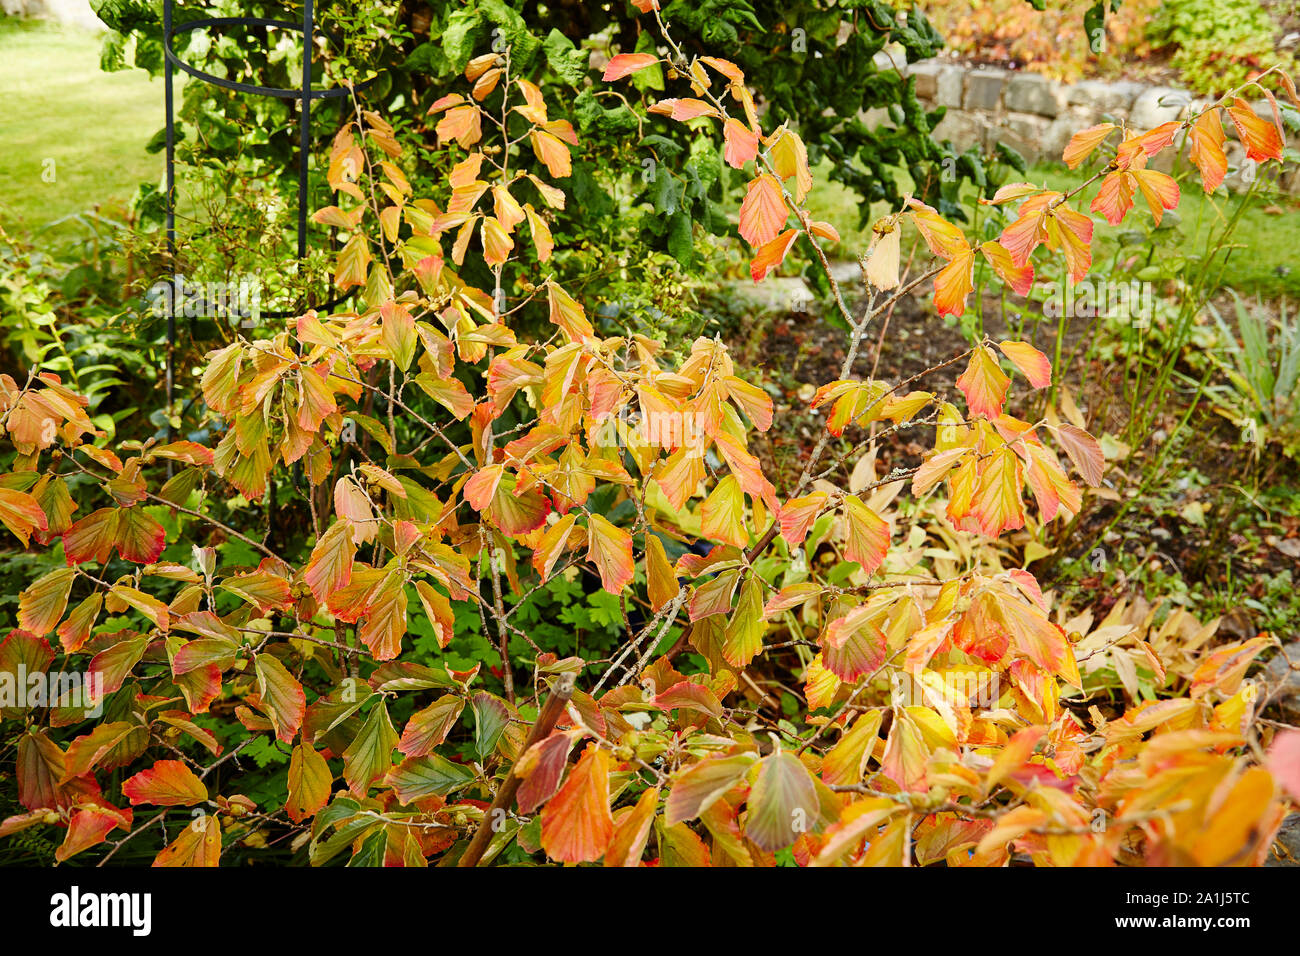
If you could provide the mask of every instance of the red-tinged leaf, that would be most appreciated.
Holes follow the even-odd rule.
[[[116,542],[120,510],[115,508],[103,508],[92,512],[73,524],[64,534],[63,539],[66,561],[70,567],[90,560],[99,564],[106,564]]]
[[[799,230],[791,228],[787,230],[769,241],[762,244],[751,262],[751,276],[755,282],[762,281],[772,269],[779,267],[788,253],[793,243],[799,234]]]
[[[186,764],[179,760],[158,760],[151,768],[141,771],[123,782],[121,790],[133,806],[145,803],[160,806],[190,806],[208,801],[209,797],[208,789]]]
[[[757,156],[759,145],[759,137],[740,121],[729,117],[724,124],[724,139],[725,143],[724,158],[727,163],[734,168],[739,169]]]
[[[674,777],[665,806],[665,822],[669,826],[694,820],[731,789],[741,783],[759,758],[757,754],[748,752],[729,756],[709,757],[682,770]]]
[[[743,490],[752,497],[762,499],[769,509],[778,510],[774,487],[763,474],[758,459],[748,452],[735,437],[725,432],[719,432],[714,437],[715,445],[739,482]]]
[[[1026,764],[1034,753],[1039,742],[1045,734],[1045,728],[1041,726],[1030,726],[1017,731],[1008,742],[1006,746],[997,756],[985,779],[985,793],[992,793],[1000,783],[1015,774]]]
[[[992,419],[1001,416],[1010,379],[1002,370],[992,350],[981,344],[973,350],[967,367],[956,383],[966,397],[968,407],[972,414]]]
[[[90,673],[97,674],[99,682],[97,701],[119,689],[143,656],[149,642],[148,636],[141,636],[117,642],[99,653],[93,658],[88,669]]]
[[[886,636],[876,623],[876,613],[870,605],[860,605],[829,624],[822,641],[822,658],[826,670],[845,682],[852,682],[879,669],[886,661]]]
[[[881,772],[905,791],[918,792],[927,789],[927,767],[929,755],[920,729],[904,708],[895,708],[895,717],[891,726],[881,764]]]
[[[1190,145],[1189,158],[1198,168],[1202,176],[1204,191],[1208,194],[1214,192],[1223,181],[1227,170],[1227,160],[1224,145],[1226,139],[1218,109],[1208,109],[1199,116],[1188,135]]]
[[[890,536],[888,523],[873,511],[856,496],[850,495],[844,499],[846,530],[844,556],[846,560],[857,562],[867,574],[874,572],[882,563],[888,551]]]
[[[60,620],[65,609],[75,573],[71,568],[60,568],[46,574],[32,583],[19,596],[18,627],[37,636],[43,636],[53,630]]]
[[[1053,248],[1059,246],[1065,258],[1067,267],[1073,282],[1077,283],[1085,277],[1090,269],[1092,258],[1090,245],[1093,236],[1094,224],[1091,218],[1067,206],[1062,205],[1055,208],[1046,221],[1049,229],[1049,242]]]
[[[1051,383],[1051,364],[1043,353],[1027,343],[1018,341],[1004,340],[997,345],[999,349],[1027,379],[1033,388],[1038,389],[1048,387]]]
[[[805,604],[817,597],[823,592],[820,585],[813,582],[803,582],[795,584],[788,585],[768,599],[763,608],[763,615],[766,620],[771,620],[783,611]]]
[[[65,772],[65,754],[55,742],[47,738],[42,730],[29,728],[18,738],[16,759],[17,793],[20,804],[33,811],[53,808],[60,805],[63,794],[60,784]]]
[[[278,740],[285,743],[291,743],[301,725],[305,712],[305,695],[301,684],[293,677],[279,660],[270,654],[263,653],[256,656],[255,665],[258,691],[263,709],[271,719]]]
[[[424,756],[443,743],[455,725],[463,710],[465,700],[453,694],[447,694],[425,708],[415,713],[407,722],[398,744],[398,748],[405,756]]]
[[[1105,467],[1104,455],[1098,442],[1084,430],[1068,423],[1060,423],[1055,429],[1057,441],[1086,483],[1092,487],[1100,486]]]
[[[380,583],[368,596],[364,621],[358,631],[358,637],[378,661],[392,660],[400,654],[402,639],[405,633],[408,601],[405,589],[405,575],[399,569],[387,573]]]
[[[77,738],[69,745],[63,769],[63,775],[59,782],[61,786],[75,778],[91,772],[103,759],[129,736],[142,728],[135,724],[125,721],[117,721],[109,723],[101,723],[88,733]]]
[[[303,579],[318,602],[325,602],[328,596],[348,584],[351,577],[356,546],[353,537],[351,522],[345,519],[337,521],[317,540],[303,574]]]
[[[446,112],[436,126],[435,130],[440,145],[452,140],[467,148],[481,139],[481,116],[479,108],[471,104],[454,107]]]
[[[780,533],[791,547],[797,547],[801,545],[812,525],[826,503],[827,497],[826,492],[815,492],[809,495],[787,500],[781,507],[778,514]]]
[[[9,488],[0,488],[0,520],[22,543],[25,548],[33,533],[44,533],[48,527],[47,519],[38,502],[31,495]]]
[[[1113,123],[1103,123],[1074,133],[1063,153],[1062,159],[1070,169],[1076,168],[1095,151],[1115,127]]]
[[[544,526],[552,507],[551,501],[546,495],[534,490],[519,492],[514,478],[509,478],[499,487],[488,511],[488,517],[498,530],[509,536],[525,535]]]
[[[936,452],[920,466],[913,478],[911,488],[913,495],[921,496],[937,485],[970,449],[963,447]]]
[[[812,831],[820,821],[820,803],[815,782],[805,765],[794,754],[781,750],[764,757],[748,800],[748,811],[745,823],[745,837],[761,849],[773,851],[789,846],[800,834]]]
[[[559,791],[545,806],[541,813],[541,844],[551,858],[560,862],[590,862],[599,859],[605,852],[613,836],[614,826],[609,807],[609,755],[593,743],[588,746]]]
[[[1228,112],[1236,127],[1241,141],[1246,150],[1247,158],[1259,162],[1273,159],[1281,161],[1283,145],[1282,137],[1277,127],[1272,123],[1257,115],[1249,103],[1243,99],[1236,98],[1232,106],[1228,107]]]
[[[1032,286],[1035,273],[1032,264],[1017,265],[1008,250],[996,241],[990,240],[981,244],[980,250],[999,277],[1018,295],[1027,296]]]
[[[588,544],[587,559],[595,564],[601,577],[603,587],[611,594],[619,595],[634,576],[632,537],[625,531],[615,526],[602,516],[591,514],[588,524]]]
[[[602,77],[602,81],[611,81],[621,79],[648,67],[659,61],[658,57],[650,53],[630,53],[615,55],[607,64]]]
[[[165,531],[162,525],[139,507],[130,507],[119,510],[116,532],[116,544],[121,557],[125,560],[140,564],[152,564],[158,560],[166,545]]]
[[[415,585],[420,602],[435,633],[440,649],[445,649],[454,634],[454,614],[448,598],[424,580],[416,580]]]
[[[1300,802],[1300,731],[1286,730],[1277,734],[1269,748],[1267,758],[1269,770],[1294,801]]]
[[[531,814],[540,806],[555,795],[560,786],[569,752],[573,745],[573,739],[568,731],[555,731],[531,747],[515,764],[514,774],[522,779],[517,795],[518,810],[524,814]]]
[[[64,842],[55,853],[56,862],[62,863],[74,856],[103,842],[111,831],[118,828],[129,831],[132,820],[131,811],[93,805],[75,811],[71,816]]]
[[[718,114],[717,110],[709,104],[701,100],[693,98],[668,98],[659,101],[649,108],[649,112],[666,116],[674,120],[682,122],[704,116],[717,118]]]
[[[1024,505],[1021,496],[1023,473],[1020,460],[1012,450],[1005,447],[993,454],[983,469],[973,504],[973,512],[978,521],[981,533],[989,537],[996,537],[1006,530],[1014,530],[1024,526]]]
[[[666,711],[681,708],[698,711],[720,719],[723,715],[722,705],[715,693],[704,685],[688,681],[681,681],[655,696],[655,704]]]
[[[1134,180],[1127,171],[1119,170],[1106,175],[1097,193],[1090,205],[1090,209],[1104,216],[1107,222],[1112,225],[1118,225],[1134,204]]]
[[[1212,688],[1227,696],[1237,693],[1246,671],[1260,653],[1274,644],[1270,637],[1261,636],[1217,648],[1203,659],[1192,676],[1190,695],[1194,698],[1199,698]]]
[[[1179,205],[1180,191],[1176,182],[1171,176],[1158,171],[1146,169],[1134,169],[1131,174],[1149,207],[1155,224],[1159,226],[1165,209],[1173,210]]]
[[[973,277],[974,253],[968,248],[954,256],[935,278],[934,302],[938,315],[951,315],[958,317],[964,314],[967,298],[974,288]]]
[[[780,181],[768,174],[761,174],[750,182],[739,212],[739,234],[753,246],[761,247],[777,237],[789,214],[782,193]]]
[[[221,826],[216,814],[206,814],[192,820],[174,841],[155,857],[152,867],[218,867],[222,845]]]
[[[80,649],[90,637],[94,625],[103,604],[103,596],[101,592],[95,591],[81,602],[58,627],[57,632],[61,645],[66,653],[74,653]]]
[[[658,786],[645,790],[633,808],[622,810],[615,818],[615,830],[604,857],[604,866],[609,867],[635,867],[639,865],[657,809],[660,792]]]

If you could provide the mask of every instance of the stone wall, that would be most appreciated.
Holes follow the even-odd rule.
[[[950,139],[960,150],[978,144],[988,149],[998,142],[1006,143],[1031,161],[1059,159],[1073,132],[1106,121],[1122,121],[1139,132],[1180,117],[1188,108],[1197,109],[1207,101],[1181,89],[1130,82],[1086,80],[1071,84],[1057,83],[1038,74],[983,67],[971,67],[937,59],[912,64],[905,69],[916,78],[917,95],[927,106],[947,106],[947,114],[934,132],[938,140]],[[1230,169],[1239,168],[1245,152],[1230,134],[1227,149]],[[1300,192],[1300,171],[1291,170],[1283,184],[1290,192]],[[1272,121],[1272,110],[1264,100],[1255,105],[1258,113]],[[1242,185],[1240,172],[1228,177],[1227,186],[1234,189]],[[1165,153],[1152,165],[1170,165],[1173,154]],[[1290,136],[1290,145],[1297,146],[1297,140]]]

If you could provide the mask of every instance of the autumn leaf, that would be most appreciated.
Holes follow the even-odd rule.
[[[190,806],[208,801],[210,795],[205,785],[184,762],[177,760],[158,760],[151,768],[139,772],[122,783],[122,792],[134,806],[143,803],[161,806]]]
[[[606,66],[602,76],[603,81],[611,81],[620,79],[646,68],[658,62],[658,57],[649,53],[630,53],[613,56]]]
[[[739,169],[757,156],[759,145],[759,137],[742,123],[734,118],[728,118],[724,124],[724,160],[734,168]]]
[[[1225,136],[1218,109],[1208,109],[1197,118],[1188,135],[1190,146],[1189,157],[1201,173],[1205,194],[1213,193],[1223,181],[1227,170],[1227,158],[1224,150]]]
[[[1074,133],[1066,147],[1063,153],[1062,159],[1070,169],[1074,169],[1090,156],[1115,128],[1113,123],[1102,123]]]
[[[754,246],[762,246],[777,237],[789,214],[782,193],[780,182],[770,174],[761,174],[750,182],[739,212],[739,231],[741,236]]]
[[[299,823],[313,816],[328,803],[333,777],[326,761],[310,744],[302,742],[293,749],[288,770],[287,785],[288,795],[285,804],[286,813],[292,822]]]
[[[591,514],[588,521],[588,549],[586,557],[597,567],[604,589],[611,594],[619,595],[634,576],[634,567],[631,535],[612,524],[601,515]]]
[[[1051,366],[1046,356],[1034,347],[1025,342],[1005,340],[997,344],[999,349],[1021,372],[1035,389],[1047,388],[1051,383]]]
[[[604,854],[614,835],[614,823],[609,807],[609,755],[594,743],[590,743],[557,794],[546,803],[541,812],[541,845],[552,859],[561,862],[593,862]]]
[[[887,553],[889,545],[889,525],[856,496],[851,495],[844,498],[845,516],[847,530],[844,556],[846,560],[857,562],[865,573],[871,574],[881,565]]]
[[[979,345],[972,352],[966,369],[956,383],[965,396],[971,413],[992,419],[1001,416],[1010,379],[1001,369],[992,351],[984,345]]]
[[[1283,145],[1281,135],[1274,124],[1258,116],[1248,102],[1240,98],[1236,98],[1232,106],[1228,107],[1228,112],[1236,127],[1241,141],[1246,150],[1247,158],[1259,162],[1273,159],[1281,161]]]

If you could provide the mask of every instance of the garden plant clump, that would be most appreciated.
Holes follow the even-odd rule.
[[[1060,160],[1079,178],[1061,190],[1033,183],[1022,164],[934,144],[911,82],[892,74],[893,126],[872,131],[858,118],[803,109],[784,70],[729,54],[727,30],[715,37],[683,6],[635,0],[621,30],[605,24],[599,74],[559,30],[537,39],[513,7],[488,2],[473,23],[455,11],[443,25],[461,52],[440,88],[411,86],[381,108],[353,90],[319,159],[329,199],[313,211],[315,268],[342,302],[248,323],[240,315],[198,315],[174,356],[175,395],[111,380],[81,355],[89,333],[32,332],[23,369],[0,376],[0,516],[28,570],[0,656],[0,714],[11,810],[0,823],[1,846],[54,861],[387,866],[541,864],[1006,866],[1263,865],[1300,794],[1300,732],[1273,716],[1256,668],[1283,643],[1275,635],[1135,598],[1091,608],[1064,573],[1058,589],[1028,567],[1059,549],[1093,561],[1092,537],[1121,526],[1166,459],[1135,479],[1124,456],[1164,423],[1140,400],[1092,434],[1061,374],[1072,355],[1066,324],[1006,320],[1006,295],[1027,300],[1046,274],[1063,289],[1090,282],[1103,233],[1158,226],[1194,191],[1220,193],[1234,144],[1264,174],[1285,162],[1283,112],[1300,105],[1290,76],[1274,67],[1150,130],[1105,123],[1075,132]],[[801,272],[837,331],[828,373],[792,396],[776,384],[780,370],[747,362],[746,330],[704,321],[692,306],[710,268],[721,282],[733,233],[742,245],[744,282],[762,287]],[[859,34],[819,21],[815,36],[849,60],[889,47],[925,58],[939,43],[924,15],[871,1]],[[1145,397],[1180,380],[1199,314],[1189,305],[1120,345]],[[895,311],[919,303],[964,335],[962,346],[890,378],[878,366]],[[820,172],[860,196],[866,243],[848,273],[831,261],[847,239],[813,207]],[[155,418],[152,431],[134,426],[118,389]],[[1277,379],[1294,380],[1295,342],[1285,337]],[[1290,412],[1272,404],[1238,410],[1278,424]],[[585,136],[626,164],[602,172]],[[873,182],[886,167],[909,170],[905,186]],[[1167,353],[1135,353],[1151,336],[1176,342]],[[1267,328],[1241,347],[1268,353]],[[130,319],[160,335],[154,314]]]

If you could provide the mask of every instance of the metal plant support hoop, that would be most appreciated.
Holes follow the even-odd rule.
[[[311,87],[312,52],[315,29],[313,0],[304,0],[302,22],[252,17],[208,17],[173,26],[174,0],[164,0],[163,28],[166,165],[165,201],[168,257],[174,265],[176,254],[175,212],[175,163],[174,68],[206,83],[241,93],[302,101],[299,116],[300,143],[298,195],[297,258],[303,260],[307,252],[308,183],[310,152],[312,101],[345,97],[370,85],[374,78],[358,84],[351,89],[344,87],[316,90]],[[274,27],[302,34],[302,82],[299,88],[288,89],[237,82],[206,72],[182,61],[173,49],[173,40],[177,34],[208,27]],[[166,394],[169,420],[173,406],[176,296],[168,296]],[[274,318],[289,317],[297,312],[263,311],[262,315]],[[321,308],[333,307],[347,295],[322,304]]]

